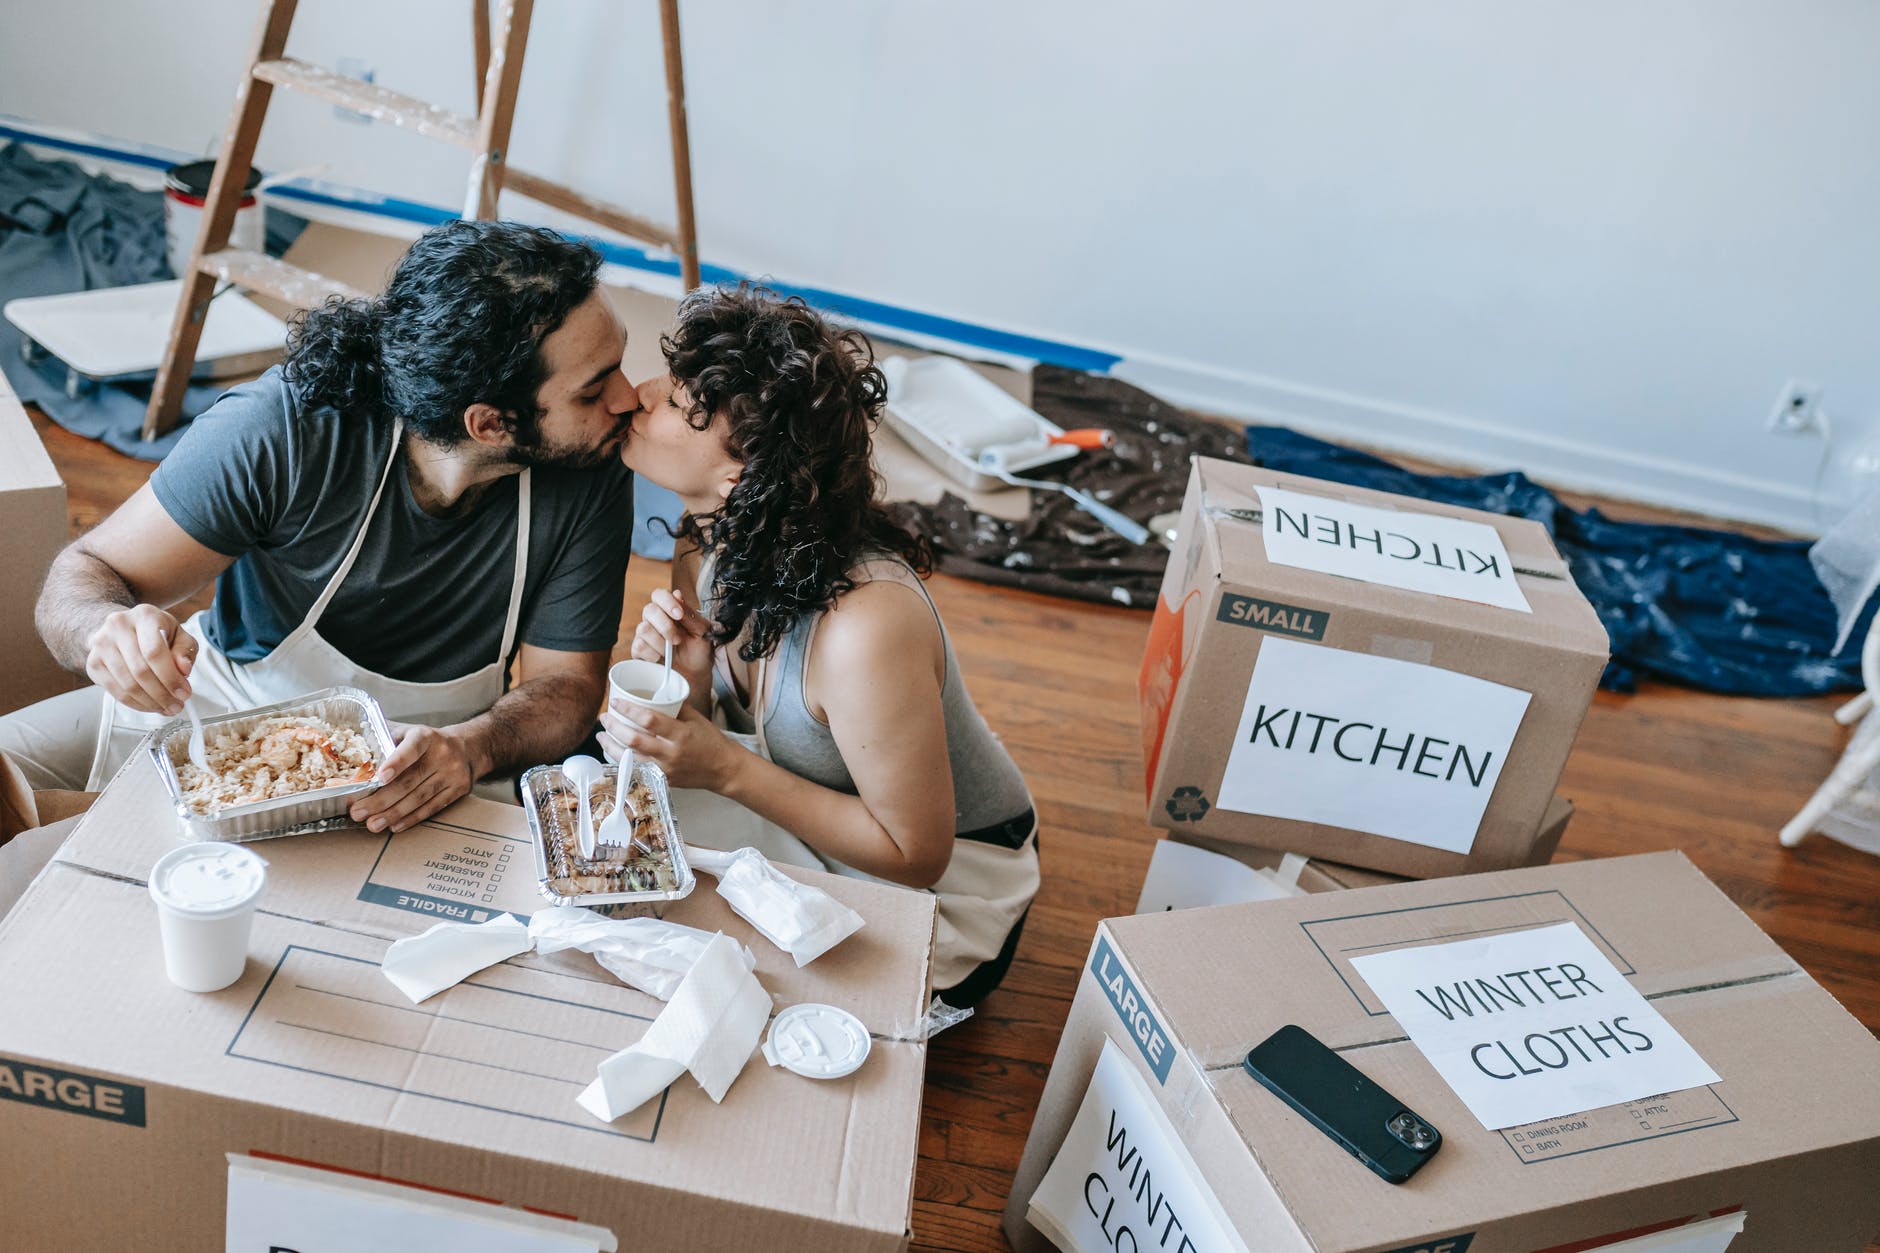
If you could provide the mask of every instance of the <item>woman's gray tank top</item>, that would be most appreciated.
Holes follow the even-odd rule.
[[[945,658],[942,705],[955,802],[957,838],[1009,848],[1020,848],[1034,829],[1031,799],[1021,774],[976,707],[966,689],[947,630],[919,577],[899,558],[879,557],[858,564],[851,573],[857,584],[882,578],[914,589],[927,604],[942,635]],[[764,739],[771,758],[792,773],[851,796],[858,792],[829,727],[811,712],[804,694],[806,656],[822,614],[805,615],[780,642],[766,668],[775,673],[775,685],[764,709]],[[732,730],[752,733],[749,712],[738,700],[722,667],[714,671],[714,692]]]

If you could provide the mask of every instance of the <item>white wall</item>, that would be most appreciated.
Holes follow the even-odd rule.
[[[1120,353],[1119,372],[1178,400],[1642,497],[1807,528],[1821,446],[1765,434],[1762,420],[1790,376],[1822,383],[1839,445],[1880,430],[1880,144],[1880,7],[1860,0],[1455,0],[1411,6],[1392,0],[1167,4],[684,0],[683,12],[700,240],[708,262]],[[257,0],[194,0],[190,15],[116,0],[0,5],[0,113],[198,151],[220,134]],[[656,11],[653,1],[543,0],[526,64],[513,160],[660,217],[672,214]],[[313,61],[365,57],[386,84],[467,109],[471,100],[467,6],[459,0],[305,0],[290,50]],[[330,179],[442,205],[461,200],[462,155],[403,133],[338,124],[324,104],[278,102],[260,156],[271,170],[330,160]]]

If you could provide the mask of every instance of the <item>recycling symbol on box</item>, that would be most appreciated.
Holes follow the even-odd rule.
[[[1171,818],[1179,822],[1198,822],[1211,808],[1210,803],[1197,786],[1176,787],[1165,804],[1165,809]]]

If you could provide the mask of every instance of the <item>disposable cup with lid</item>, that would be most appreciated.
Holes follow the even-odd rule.
[[[836,1006],[808,1003],[792,1006],[777,1014],[762,1050],[770,1065],[778,1065],[809,1078],[832,1079],[849,1075],[860,1067],[870,1052],[871,1038],[864,1024],[854,1015]]]
[[[200,842],[171,849],[151,868],[148,891],[158,908],[166,972],[173,983],[187,990],[203,992],[219,990],[237,981],[243,972],[255,909],[266,882],[266,863],[251,850],[240,845],[218,842]]]

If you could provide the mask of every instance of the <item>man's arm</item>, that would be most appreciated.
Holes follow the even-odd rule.
[[[36,606],[36,625],[56,660],[68,669],[81,672],[122,703],[145,712],[178,713],[191,690],[187,679],[197,646],[167,609],[214,580],[234,559],[198,543],[170,517],[147,484],[93,530],[66,547],[53,562]]]
[[[380,771],[381,788],[352,806],[352,818],[375,830],[403,831],[466,795],[475,780],[534,762],[558,760],[574,749],[590,732],[603,699],[610,654],[606,651],[562,652],[524,644],[517,655],[522,681],[480,716],[446,728],[403,727],[399,744]]]

